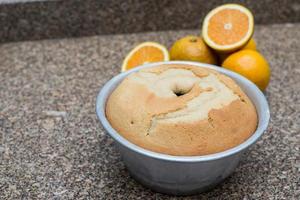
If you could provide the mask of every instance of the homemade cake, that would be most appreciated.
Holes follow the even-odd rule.
[[[255,131],[257,126],[257,116],[255,108],[252,103],[242,90],[232,79],[213,70],[189,65],[163,65],[157,67],[140,70],[127,76],[112,93],[107,101],[106,110],[106,115],[112,127],[120,134],[132,143],[149,150],[170,155],[183,155],[187,156],[198,155],[205,155],[220,152],[231,148],[240,144],[250,137]]]

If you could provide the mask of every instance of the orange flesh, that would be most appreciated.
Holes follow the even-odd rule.
[[[163,52],[159,49],[155,47],[149,46],[145,46],[136,51],[130,58],[127,63],[127,69],[130,69],[139,65],[146,63],[162,61],[164,60],[164,56]]]
[[[249,25],[249,20],[247,15],[240,11],[235,9],[225,9],[218,12],[210,18],[208,26],[208,35],[211,40],[215,43],[219,45],[230,45],[238,42],[243,38],[244,38],[248,31]]]

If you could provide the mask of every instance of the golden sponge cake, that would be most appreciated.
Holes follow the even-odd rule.
[[[250,100],[240,88],[232,79],[213,70],[198,67],[190,65],[181,65],[164,65],[152,68],[144,69],[127,76],[111,94],[107,102],[106,109],[106,116],[113,128],[120,134],[132,143],[149,150],[161,153],[180,156],[206,155],[223,151],[231,148],[240,144],[250,137],[255,132],[257,125],[257,116],[255,108]]]

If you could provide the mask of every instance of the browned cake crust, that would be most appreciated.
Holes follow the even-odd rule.
[[[250,137],[255,131],[257,126],[257,116],[255,108],[249,99],[240,88],[232,79],[213,70],[187,65],[164,65],[158,67],[141,70],[128,76],[122,82],[112,93],[107,101],[106,110],[106,115],[113,128],[124,137],[133,143],[146,149],[161,153],[172,155],[183,155],[187,156],[198,155],[205,155],[220,152],[231,148],[240,144]]]

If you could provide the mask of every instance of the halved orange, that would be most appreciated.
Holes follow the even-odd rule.
[[[252,13],[246,8],[240,5],[236,4],[225,4],[214,9],[208,13],[204,20],[202,30],[202,34],[203,38],[207,45],[214,49],[218,51],[225,52],[230,52],[238,49],[245,45],[250,39],[253,34],[254,28],[254,19]]]
[[[155,42],[146,42],[142,43],[137,46],[132,50],[130,52],[126,57],[123,62],[122,67],[122,72],[133,68],[140,65],[147,63],[157,62],[164,61],[168,61],[169,59],[169,54],[167,48],[160,44]]]

